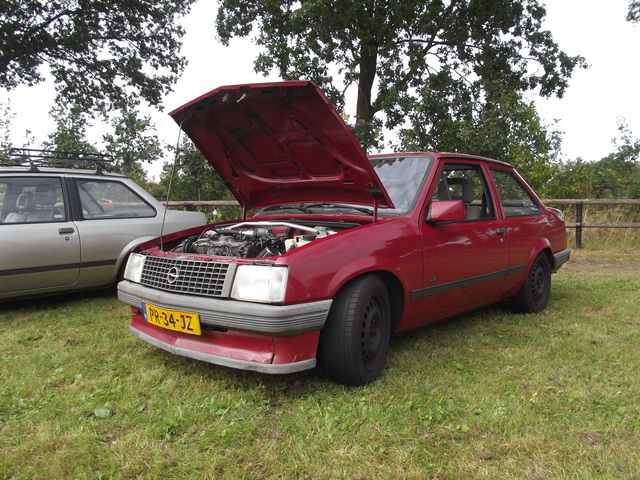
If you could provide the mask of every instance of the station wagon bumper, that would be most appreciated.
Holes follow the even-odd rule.
[[[129,327],[130,333],[144,341],[173,354],[228,367],[265,373],[284,374],[315,368],[316,354],[320,333],[332,302],[328,300],[297,305],[281,306],[173,294],[156,290],[124,280],[118,286],[118,298],[132,306],[132,321]],[[160,308],[172,310],[181,310],[198,313],[202,329],[202,335],[194,335],[161,328],[146,321],[143,312],[143,303],[148,303]]]

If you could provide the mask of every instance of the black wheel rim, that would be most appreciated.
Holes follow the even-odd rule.
[[[374,366],[377,360],[377,355],[381,347],[384,324],[384,316],[378,296],[372,296],[367,303],[363,312],[360,336],[360,343],[362,360],[365,367],[369,369]]]
[[[533,266],[531,274],[531,289],[532,297],[533,301],[537,304],[544,300],[546,294],[547,286],[547,276],[546,271],[543,265],[539,262]]]

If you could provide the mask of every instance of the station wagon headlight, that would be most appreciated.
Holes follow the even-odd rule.
[[[129,256],[125,269],[124,274],[125,279],[136,283],[140,283],[141,279],[146,256],[134,253]]]
[[[261,265],[240,265],[237,270],[231,293],[232,298],[239,300],[269,303],[281,303],[284,299],[288,274],[287,267],[280,267]]]

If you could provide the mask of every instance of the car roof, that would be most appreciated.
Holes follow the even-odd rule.
[[[29,167],[19,166],[8,166],[4,165],[0,167],[0,174],[21,174],[34,175],[43,174],[66,175],[76,175],[111,178],[128,178],[126,175],[112,172],[73,168],[38,167],[36,170]]]
[[[4,173],[37,174],[35,173],[96,176],[107,175],[114,177],[126,177],[125,175],[109,172],[108,164],[114,163],[114,159],[111,155],[94,152],[69,151],[25,148],[11,148],[5,153],[6,158],[0,158],[0,172]]]
[[[428,155],[445,160],[454,160],[458,159],[463,160],[468,160],[481,161],[511,168],[515,168],[512,165],[506,162],[486,157],[475,155],[450,152],[424,151],[419,152],[410,152],[388,153],[369,155],[369,158],[374,158],[394,156],[421,156]]]

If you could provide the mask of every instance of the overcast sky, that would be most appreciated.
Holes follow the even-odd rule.
[[[640,57],[638,53],[640,45],[640,26],[625,21],[629,0],[548,0],[545,28],[551,31],[560,48],[570,55],[584,55],[591,68],[575,71],[570,81],[570,86],[563,99],[544,100],[534,97],[540,115],[547,125],[557,120],[557,128],[563,132],[562,154],[564,159],[598,160],[613,151],[612,139],[619,137],[617,123],[619,119],[625,119],[635,139],[640,137]],[[187,31],[184,41],[183,52],[189,61],[187,68],[172,92],[164,98],[164,112],[149,110],[162,142],[174,144],[178,136],[177,126],[166,113],[219,86],[278,80],[275,76],[266,78],[253,72],[252,65],[256,49],[248,40],[233,40],[229,48],[216,43],[214,36],[214,23],[217,3],[210,0],[198,0],[184,24]],[[55,129],[49,115],[55,91],[50,83],[33,87],[20,87],[12,92],[0,91],[0,101],[5,102],[10,98],[13,112],[17,115],[12,124],[13,144],[22,146],[25,129],[31,130],[40,143]],[[152,169],[151,174],[160,171],[158,167]]]

